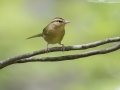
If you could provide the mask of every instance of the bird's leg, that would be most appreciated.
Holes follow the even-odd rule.
[[[48,53],[49,51],[48,44],[50,43],[47,43],[47,48],[46,46],[45,52]]]
[[[59,43],[61,46],[62,44],[62,47],[61,49],[64,53],[65,49],[65,48],[64,44]]]

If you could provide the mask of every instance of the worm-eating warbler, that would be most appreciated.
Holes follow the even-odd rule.
[[[64,52],[65,49],[64,44],[61,43],[62,40],[64,36],[65,32],[65,28],[64,28],[67,23],[71,23],[70,22],[60,17],[57,17],[53,19],[43,30],[43,32],[36,35],[32,36],[26,39],[28,39],[38,37],[43,37],[46,42],[47,42],[47,46],[45,51],[48,52],[49,51],[48,46],[48,44],[54,44],[58,43],[58,44],[62,45],[62,49]]]

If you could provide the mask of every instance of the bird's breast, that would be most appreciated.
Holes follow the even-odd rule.
[[[43,35],[43,37],[47,43],[48,42],[50,44],[55,44],[61,42],[61,40],[62,40],[65,33],[65,30],[63,29],[50,29],[52,30],[48,30],[46,35]]]

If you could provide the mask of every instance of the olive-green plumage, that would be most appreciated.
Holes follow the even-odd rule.
[[[65,33],[65,28],[64,30],[65,24],[69,23],[69,21],[67,21],[60,17],[55,17],[57,18],[54,18],[52,22],[51,22],[44,28],[42,33],[32,36],[26,39],[28,39],[38,37],[43,37],[46,42],[47,42],[47,47],[46,49],[47,53],[49,49],[48,48],[48,44],[54,44],[58,43],[58,44],[62,45],[62,50],[64,50],[64,44],[61,44],[61,42],[63,38]]]

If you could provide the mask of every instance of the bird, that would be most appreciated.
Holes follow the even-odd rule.
[[[62,45],[62,49],[60,50],[65,51],[65,47],[64,44],[61,43],[62,40],[65,34],[65,25],[71,22],[66,20],[65,19],[60,17],[57,17],[55,18],[43,29],[42,33],[37,34],[27,38],[28,39],[39,37],[43,37],[44,39],[47,43],[47,45],[45,50],[48,54],[49,50],[48,45],[51,44],[57,44],[57,43],[61,45]]]

